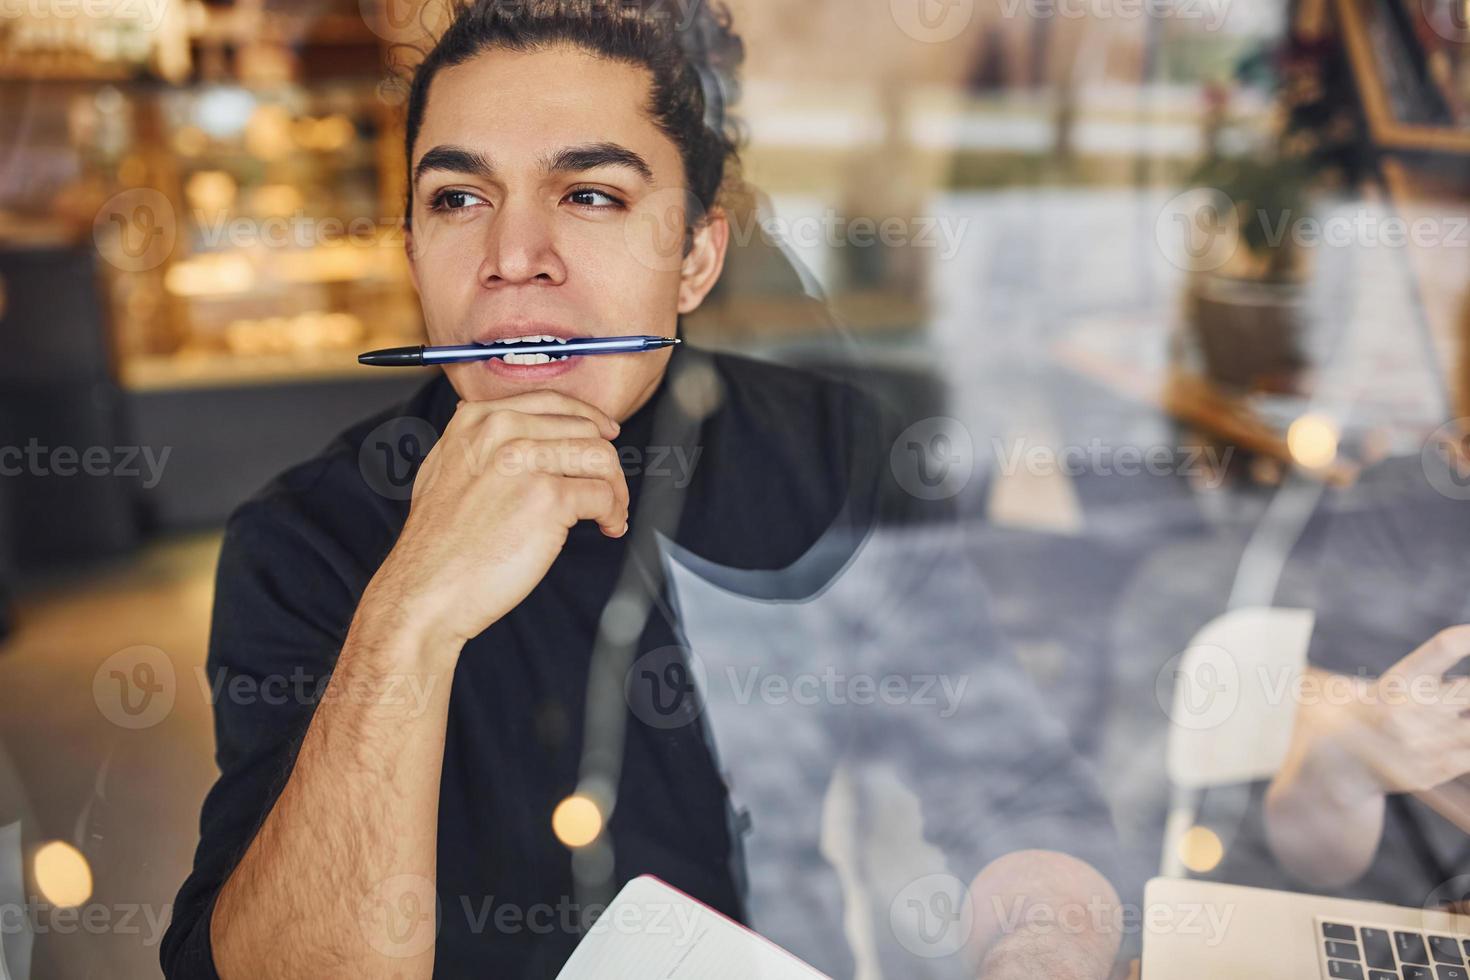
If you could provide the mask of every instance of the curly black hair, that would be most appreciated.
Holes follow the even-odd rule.
[[[728,175],[738,167],[741,127],[728,111],[738,97],[737,71],[744,57],[744,43],[734,31],[728,6],[712,0],[453,0],[449,25],[414,69],[407,97],[404,151],[409,178],[405,196],[404,226],[409,228],[412,209],[412,157],[431,83],[440,69],[461,64],[490,48],[530,51],[556,44],[571,44],[598,55],[646,68],[652,79],[648,116],[676,144],[682,159],[691,202],[704,214],[715,205]]]

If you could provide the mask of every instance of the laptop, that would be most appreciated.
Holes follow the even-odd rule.
[[[1238,980],[1314,980],[1470,980],[1470,916],[1370,902],[1331,898],[1177,878],[1154,878],[1145,888],[1141,980]]]

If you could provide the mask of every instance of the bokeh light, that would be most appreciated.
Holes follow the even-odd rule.
[[[1183,834],[1178,843],[1178,856],[1187,869],[1198,874],[1208,873],[1218,866],[1224,855],[1224,847],[1219,835],[1209,828],[1202,826],[1194,826]]]
[[[44,897],[55,906],[65,908],[80,906],[92,896],[93,882],[91,868],[85,856],[74,846],[63,841],[53,841],[41,846],[34,855],[33,866],[36,885]]]
[[[557,838],[565,845],[571,848],[583,847],[595,840],[600,833],[603,825],[603,818],[600,808],[588,797],[574,793],[557,805],[552,816],[552,826]]]

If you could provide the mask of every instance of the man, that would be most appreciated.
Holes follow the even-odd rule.
[[[660,534],[709,566],[776,580],[766,599],[810,597],[855,549],[876,508],[876,475],[886,460],[877,410],[849,386],[742,359],[667,351],[530,363],[494,360],[449,367],[403,407],[363,422],[258,493],[231,517],[221,554],[209,668],[224,683],[216,711],[221,777],[205,803],[195,870],[182,889],[161,959],[169,977],[553,976],[578,939],[580,882],[655,874],[732,917],[745,918],[738,830],[708,732],[701,724],[652,725],[616,676],[617,716],[605,725],[608,683],[597,645],[618,636],[641,657],[685,646],[670,590],[646,556]],[[732,144],[712,100],[740,57],[727,17],[702,6],[690,27],[676,32],[658,6],[476,3],[461,12],[417,71],[407,110],[408,254],[433,344],[541,336],[676,334],[679,316],[696,309],[719,277],[730,233],[717,199]],[[972,954],[990,976],[1095,976],[1107,971],[1118,938],[1103,928],[1039,936],[995,921],[994,904],[1111,901],[1111,886],[1081,860],[1021,845],[977,876]],[[230,681],[240,676],[262,691],[289,677],[308,698],[231,699]],[[395,498],[393,460],[377,461],[381,449],[400,450],[414,463],[411,502]],[[589,755],[613,760],[612,785],[583,793]],[[654,466],[655,454],[682,448],[691,473]],[[834,562],[804,563],[822,539],[838,541]],[[936,773],[956,787],[964,773]]]
[[[1290,752],[1263,795],[1262,828],[1267,847],[1244,848],[1234,874],[1264,876],[1248,865],[1276,860],[1289,877],[1283,885],[1407,905],[1464,900],[1470,859],[1470,729],[1463,714],[1470,706],[1470,684],[1462,667],[1470,651],[1470,607],[1465,586],[1470,574],[1460,460],[1427,453],[1377,462],[1353,487],[1329,491],[1294,548],[1281,591],[1281,604],[1317,610],[1303,685],[1297,700]]]

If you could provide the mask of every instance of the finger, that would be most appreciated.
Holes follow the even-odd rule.
[[[555,414],[529,414],[522,416],[526,421],[525,436],[541,440],[587,439],[610,445],[610,441],[606,438],[601,424],[584,416]]]
[[[1386,718],[1389,714],[1399,727],[1413,724],[1412,719],[1422,719],[1424,724],[1454,740],[1470,736],[1470,725],[1463,725],[1461,716],[1470,709],[1470,678],[1458,676],[1441,679],[1431,674],[1386,674],[1366,690],[1372,704],[1381,709],[1378,713]]]
[[[625,505],[620,503],[611,483],[605,479],[573,477],[562,477],[557,480],[558,491],[564,504],[576,520],[588,519],[596,521],[604,534],[613,537],[621,536],[626,531],[627,521]]]
[[[528,451],[536,471],[571,477],[579,477],[605,480],[612,486],[616,499],[616,509],[626,517],[629,504],[629,490],[616,447],[605,440],[582,438],[538,441]]]
[[[599,408],[568,395],[550,390],[535,390],[489,401],[463,403],[460,410],[478,414],[488,414],[498,410],[511,410],[527,414],[581,416],[598,424],[600,434],[605,438],[612,439],[620,429],[619,424]]]
[[[1467,708],[1465,686],[1454,683],[1454,679],[1442,680],[1428,674],[1420,674],[1410,679],[1399,676],[1382,679],[1372,688],[1378,704],[1395,712],[1408,712],[1427,719],[1428,724],[1441,726]]]
[[[589,438],[546,439],[522,438],[510,441],[502,447],[498,460],[511,472],[545,473],[550,475],[601,478],[611,481],[622,474],[617,449],[608,441],[595,437]]]
[[[1459,625],[1443,630],[1393,666],[1388,672],[1409,677],[1423,675],[1440,676],[1470,655],[1470,625]]]
[[[496,459],[497,450],[518,441],[529,441],[591,438],[609,445],[602,437],[598,423],[583,416],[530,414],[508,409],[499,409],[478,420],[479,428],[467,431],[464,446],[471,473],[483,473],[489,461]]]
[[[1444,690],[1444,696],[1447,701],[1458,705],[1462,710],[1470,708],[1470,677],[1462,675],[1455,676],[1444,679],[1441,685]]]
[[[504,420],[504,434],[501,439],[523,438],[539,440],[591,439],[610,445],[603,433],[603,427],[596,421],[581,415],[525,413],[513,410],[504,410],[496,416]]]

